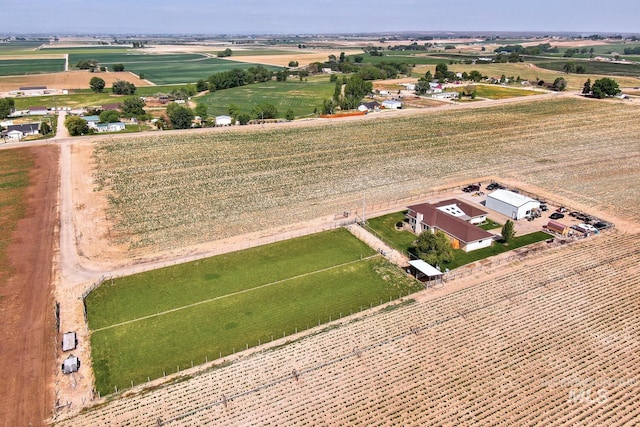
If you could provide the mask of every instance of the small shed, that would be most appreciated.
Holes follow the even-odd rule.
[[[216,126],[230,126],[232,123],[232,119],[230,116],[224,115],[220,115],[222,116],[216,116],[215,119]]]
[[[410,270],[411,274],[419,280],[423,282],[435,283],[441,283],[442,279],[443,273],[439,270],[422,260],[409,260]]]
[[[63,374],[69,374],[78,371],[80,366],[80,361],[76,356],[72,355],[71,355],[66,359],[64,360],[62,366],[62,370]]]
[[[549,230],[558,234],[565,236],[567,235],[569,231],[569,227],[557,221],[553,220],[549,220],[549,221],[546,227]]]
[[[77,337],[75,332],[68,332],[64,334],[63,333],[62,346],[62,351],[69,351],[75,349],[77,345]]]

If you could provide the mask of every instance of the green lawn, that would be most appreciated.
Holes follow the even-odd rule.
[[[538,95],[542,93],[530,90],[494,85],[481,84],[475,86],[476,90],[476,95],[481,98],[485,98],[497,100],[498,99],[503,99],[516,97]]]
[[[404,222],[406,210],[370,219],[367,222],[368,229],[385,242],[396,249],[406,254],[411,247],[416,239],[416,235],[409,231],[396,229],[395,224],[399,222]]]
[[[50,73],[64,71],[65,63],[65,59],[39,59],[34,57],[34,59],[2,59],[0,55],[0,76],[7,76],[33,74]]]
[[[577,60],[572,58],[561,58],[563,59],[544,61],[541,60],[533,61],[538,67],[549,70],[563,72],[563,68],[566,63],[571,62],[577,66],[579,65],[583,66],[586,70],[584,74],[594,75],[629,76],[640,77],[640,64],[628,63],[627,64],[596,61]],[[585,75],[584,79],[586,80],[588,76]],[[570,75],[576,75],[574,73]]]
[[[196,102],[206,104],[208,108],[208,114],[212,116],[228,114],[229,105],[234,104],[238,106],[241,112],[249,113],[259,103],[266,102],[275,106],[278,111],[278,117],[284,117],[288,109],[291,109],[296,117],[311,115],[316,108],[320,112],[323,101],[332,97],[335,84],[330,82],[327,77],[310,79],[302,82],[297,79],[291,79],[285,82],[278,82],[274,81],[263,83],[258,83],[214,92],[198,98]]]
[[[360,310],[361,306],[375,305],[419,289],[420,285],[380,256],[362,259],[375,253],[343,228],[331,231],[127,277],[106,283],[86,299],[92,336],[92,354],[97,390],[106,394],[131,385],[131,379],[136,383],[168,373],[196,364],[251,346],[293,333]],[[207,300],[218,299],[146,319],[102,330],[95,329],[138,317]]]
[[[502,224],[500,224],[488,218],[487,219],[483,224],[479,225],[483,230],[489,230],[496,229],[502,227]]]
[[[395,224],[403,220],[405,216],[405,211],[390,214],[374,218],[368,220],[368,227],[377,236],[394,248],[406,254],[412,247],[412,243],[416,239],[416,235],[409,231],[399,231],[395,229]],[[548,239],[552,237],[548,234],[543,232],[536,232],[529,234],[515,237],[513,241],[507,246],[499,242],[495,242],[491,247],[477,250],[468,253],[461,250],[454,250],[455,258],[453,262],[442,266],[451,270],[458,267],[517,248]],[[492,223],[480,228],[488,230],[501,227],[501,225],[491,220],[487,220]]]

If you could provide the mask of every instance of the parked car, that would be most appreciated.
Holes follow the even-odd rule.
[[[564,218],[564,214],[557,212],[553,212],[549,217],[549,218],[554,220]]]
[[[562,206],[561,206],[555,210],[557,211],[555,212],[562,213],[566,213],[570,211],[566,208]]]
[[[545,204],[541,204],[540,206],[540,210],[544,212],[548,211],[549,210],[547,205]]]
[[[462,191],[467,193],[479,191],[480,190],[480,186],[476,184],[472,184],[463,188]]]
[[[506,188],[504,186],[496,182],[492,182],[486,186],[486,189],[490,191],[493,190],[502,189]]]

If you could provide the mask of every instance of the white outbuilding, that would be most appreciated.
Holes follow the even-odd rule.
[[[230,116],[224,115],[220,115],[222,116],[216,116],[215,119],[216,126],[230,126],[232,123],[232,119]]]
[[[499,189],[487,195],[486,202],[486,207],[502,214],[512,219],[517,220],[529,217],[533,211],[540,208],[540,202],[524,195],[503,189]]]

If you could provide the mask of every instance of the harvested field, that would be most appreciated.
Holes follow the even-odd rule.
[[[636,357],[640,351],[639,311],[640,297],[640,235],[612,233],[550,250],[546,255],[525,261],[527,266],[491,277],[474,286],[436,298],[437,290],[425,291],[422,300],[393,309],[381,311],[281,347],[218,366],[191,379],[147,391],[137,387],[130,396],[104,403],[58,425],[248,425],[389,425],[401,423],[407,425],[577,425],[630,425],[640,417],[640,374]]]
[[[105,82],[108,89],[117,80],[123,80],[128,81],[138,86],[146,86],[151,85],[146,81],[140,79],[128,72],[115,72],[93,73],[82,71],[73,71],[56,73],[33,75],[18,76],[0,77],[0,92],[7,92],[15,90],[22,86],[46,86],[50,89],[89,89],[89,82],[92,77],[101,77]]]
[[[635,216],[637,192],[612,192],[608,182],[619,185],[625,180],[627,188],[639,188],[640,166],[638,107],[634,104],[618,102],[600,102],[564,97],[559,99],[498,106],[490,109],[444,110],[420,115],[402,114],[342,123],[336,121],[303,127],[277,127],[249,132],[236,129],[186,135],[168,134],[149,137],[102,141],[96,148],[95,187],[109,197],[108,221],[97,219],[93,226],[109,227],[108,234],[113,245],[127,244],[129,252],[125,257],[137,256],[302,221],[360,207],[365,193],[369,204],[392,201],[402,197],[423,194],[430,188],[458,179],[472,179],[489,171],[494,175],[515,178],[556,192],[561,196],[604,208],[626,217]],[[83,194],[79,202],[89,206],[94,194]]]

